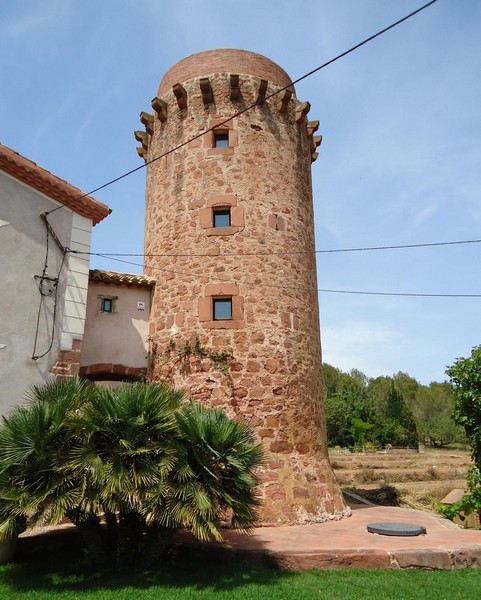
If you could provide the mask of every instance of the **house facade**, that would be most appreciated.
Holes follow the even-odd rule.
[[[80,363],[80,377],[105,384],[113,384],[120,381],[126,382],[143,379],[147,376],[149,324],[152,291],[155,284],[155,279],[143,275],[91,269],[89,277],[86,320]]]
[[[54,376],[70,376],[79,372],[81,352],[85,323],[89,274],[89,255],[74,252],[90,252],[92,227],[112,212],[110,208],[92,197],[84,195],[80,190],[7,147],[0,144],[0,288],[0,414],[7,414],[12,407],[22,402],[28,389],[34,385],[40,385]]]

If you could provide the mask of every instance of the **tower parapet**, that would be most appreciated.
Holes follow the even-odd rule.
[[[314,135],[320,123],[308,120],[309,104],[298,102],[290,78],[280,67],[265,57],[241,50],[214,50],[192,55],[173,66],[163,78],[152,104],[153,114],[140,113],[146,130],[136,132],[141,154],[147,161],[145,252],[145,273],[157,279],[151,314],[151,359],[153,376],[185,389],[189,396],[252,422],[266,450],[266,463],[261,473],[262,523],[269,524],[313,522],[341,517],[348,513],[328,461],[322,398],[322,379],[310,166],[322,137]]]

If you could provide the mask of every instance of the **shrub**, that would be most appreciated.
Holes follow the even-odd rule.
[[[53,383],[33,390],[29,405],[17,408],[4,422],[0,432],[0,505],[0,538],[9,538],[22,526],[54,524],[66,516],[78,527],[93,560],[101,563],[112,559],[118,564],[150,564],[164,552],[172,536],[179,527],[188,526],[199,539],[221,539],[221,522],[226,509],[231,512],[233,525],[247,530],[254,524],[257,501],[254,490],[256,483],[255,470],[262,460],[261,447],[255,443],[253,430],[247,425],[230,419],[221,411],[185,402],[182,393],[158,383],[132,385],[113,389],[93,386],[73,379],[62,383]],[[107,525],[101,528],[101,514]]]

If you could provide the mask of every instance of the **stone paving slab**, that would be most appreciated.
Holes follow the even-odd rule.
[[[331,569],[338,568],[407,568],[448,569],[470,567],[481,568],[481,531],[462,529],[445,519],[424,511],[381,506],[352,506],[353,512],[351,517],[337,521],[307,525],[257,528],[251,535],[245,536],[233,531],[226,530],[223,544],[209,544],[230,553],[263,557],[270,563],[281,568],[293,570],[309,568]],[[408,523],[426,527],[426,535],[405,537],[374,534],[367,532],[367,524],[380,522]],[[188,533],[183,533],[178,540],[178,544],[206,549],[207,545],[193,540]]]

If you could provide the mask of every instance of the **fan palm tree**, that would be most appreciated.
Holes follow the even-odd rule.
[[[182,393],[168,388],[161,384],[135,384],[118,388],[97,388],[89,401],[70,423],[71,427],[78,432],[76,446],[71,449],[68,467],[84,479],[84,499],[69,516],[81,528],[83,524],[103,512],[106,520],[106,539],[103,545],[106,553],[113,553],[118,563],[133,563],[139,551],[149,515],[146,506],[146,498],[150,496],[153,488],[158,488],[175,465],[177,449],[174,439],[177,428],[175,414],[182,401]],[[88,540],[98,548],[99,542],[91,535]],[[100,532],[98,523],[93,532]]]
[[[57,523],[65,515],[77,525],[94,560],[101,563],[113,555],[117,564],[150,563],[157,559],[179,527],[189,526],[197,537],[221,539],[220,526],[225,509],[232,511],[232,525],[247,529],[255,522],[255,469],[262,460],[261,446],[255,443],[253,431],[246,425],[229,419],[223,412],[183,401],[183,394],[158,383],[132,385],[113,389],[93,386],[74,379],[67,382],[50,384],[33,390],[30,404],[16,409],[0,429],[0,538],[11,535],[28,520],[29,525]]]

